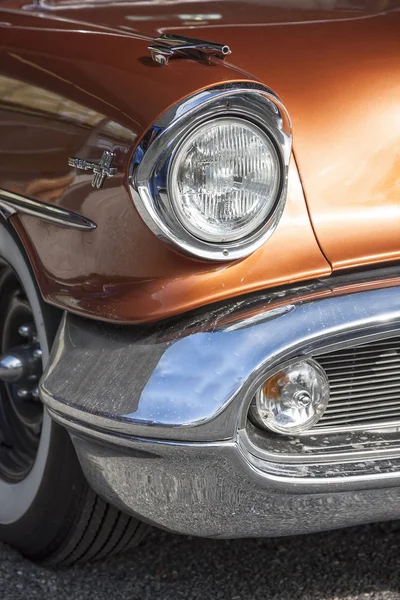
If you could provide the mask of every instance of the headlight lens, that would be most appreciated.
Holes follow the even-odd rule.
[[[250,408],[250,415],[256,423],[263,427],[282,434],[296,434],[307,430],[318,421],[325,411],[330,397],[329,382],[323,369],[313,359],[296,362],[283,369],[271,377],[260,387]]]
[[[229,117],[206,122],[196,128],[177,149],[172,160],[168,176],[169,191],[173,207],[180,222],[192,235],[204,241],[221,243],[237,240],[250,235],[261,227],[273,210],[280,190],[281,170],[278,154],[270,138],[260,128],[244,119]]]

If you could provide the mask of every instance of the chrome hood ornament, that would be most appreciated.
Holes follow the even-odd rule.
[[[106,177],[113,177],[117,172],[116,168],[111,167],[112,162],[116,154],[108,151],[104,151],[99,163],[92,162],[76,157],[70,157],[68,161],[68,166],[87,171],[93,171],[92,187],[99,189],[103,184]]]
[[[163,34],[153,40],[152,44],[148,46],[148,50],[150,51],[153,61],[161,65],[168,64],[169,59],[174,56],[180,56],[184,58],[205,59],[209,62],[212,57],[224,60],[231,52],[229,46],[222,44],[181,36],[170,34]]]

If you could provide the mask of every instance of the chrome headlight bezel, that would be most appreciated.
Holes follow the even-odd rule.
[[[206,90],[186,99],[163,114],[139,144],[132,159],[129,182],[131,194],[139,214],[150,229],[156,236],[187,255],[205,260],[218,261],[232,261],[249,255],[262,245],[272,234],[278,223],[283,211],[286,199],[288,170],[292,144],[291,123],[287,112],[280,100],[269,90],[262,85],[241,83],[242,84],[229,84]],[[266,133],[274,145],[279,158],[281,175],[277,197],[272,210],[263,224],[248,236],[226,243],[204,241],[190,233],[176,215],[168,190],[168,177],[170,164],[175,152],[185,137],[201,124],[225,116],[234,117],[252,122]]]

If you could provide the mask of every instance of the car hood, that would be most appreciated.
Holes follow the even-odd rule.
[[[95,27],[146,40],[167,32],[228,44],[232,51],[229,62],[250,77],[261,81],[275,91],[284,102],[292,119],[295,155],[316,237],[322,251],[335,270],[400,258],[399,234],[400,230],[400,36],[400,2],[381,0],[223,0],[204,2],[172,0],[142,0],[110,3],[102,1],[78,3],[63,0],[29,8],[57,19],[79,21],[81,27]],[[178,61],[171,61],[166,68],[173,82]],[[154,78],[165,79],[165,72],[154,70]]]

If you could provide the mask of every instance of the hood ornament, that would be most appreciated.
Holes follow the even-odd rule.
[[[229,46],[225,45],[187,37],[170,34],[163,34],[153,40],[152,44],[148,46],[153,61],[161,65],[168,64],[169,59],[174,56],[180,56],[184,58],[204,59],[210,62],[210,58],[216,58],[223,59],[231,53]]]
[[[99,189],[103,186],[104,181],[106,177],[112,177],[117,173],[117,169],[111,167],[112,162],[116,154],[108,151],[104,151],[102,157],[98,163],[91,162],[77,157],[70,157],[68,161],[69,166],[86,171],[93,171],[92,187]]]

